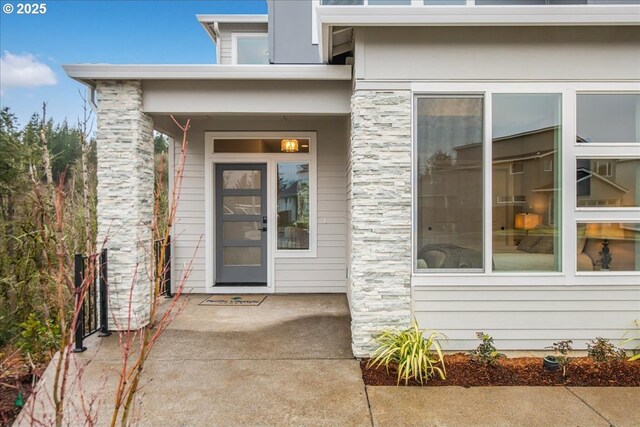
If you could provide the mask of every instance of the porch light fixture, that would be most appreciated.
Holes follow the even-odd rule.
[[[291,153],[298,152],[299,150],[299,141],[296,139],[282,139],[281,142],[281,151],[284,152]]]

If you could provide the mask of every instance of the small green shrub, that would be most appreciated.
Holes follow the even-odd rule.
[[[505,357],[505,354],[499,353],[493,343],[493,338],[489,335],[483,332],[476,332],[477,338],[481,340],[481,342],[476,349],[470,352],[470,356],[472,360],[478,363],[492,366],[500,359]]]
[[[36,362],[42,361],[52,356],[53,351],[58,347],[60,338],[60,333],[58,325],[51,321],[45,322],[44,323],[39,320],[36,314],[31,313],[26,321],[20,324],[21,331],[17,341],[18,347],[24,352],[30,355],[32,359]]]
[[[635,350],[636,354],[630,357],[628,361],[633,361],[640,360],[640,319],[635,321],[635,323],[638,329],[636,330],[637,336],[628,338],[623,341],[622,345],[633,342],[637,343]],[[632,333],[630,330],[626,335],[630,333]]]
[[[570,363],[571,359],[568,354],[572,351],[572,340],[563,340],[554,343],[550,346],[545,348],[552,349],[556,353],[555,358],[559,365],[562,369],[563,377],[566,376],[566,366]]]
[[[368,366],[374,365],[378,367],[384,365],[388,369],[391,364],[396,364],[398,369],[398,385],[403,378],[406,386],[411,378],[415,378],[421,384],[425,384],[436,372],[443,381],[446,377],[446,371],[439,339],[447,339],[444,335],[434,331],[421,330],[414,318],[411,328],[399,332],[393,331],[385,331],[373,338],[379,346],[374,352]]]
[[[626,357],[626,353],[624,349],[619,348],[613,344],[607,339],[598,336],[596,339],[590,341],[587,345],[588,357],[592,359],[595,362],[599,363],[622,359]]]

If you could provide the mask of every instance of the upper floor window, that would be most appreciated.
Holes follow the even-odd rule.
[[[269,64],[268,45],[268,37],[267,33],[234,33],[232,36],[232,64]]]
[[[362,5],[364,4],[364,0],[322,0],[321,3],[323,5]]]
[[[441,6],[476,5],[480,6],[501,5],[529,6],[544,5],[591,5],[595,4],[608,5],[635,4],[640,4],[640,0],[320,0],[320,5],[333,6],[352,6],[356,5],[383,6],[414,6],[422,4],[428,6]]]
[[[615,4],[636,4],[640,3],[640,0],[475,0],[475,5],[577,5],[600,4],[608,5]]]
[[[612,166],[611,162],[607,161],[596,161],[596,170],[598,174],[604,177],[611,177],[612,175]]]
[[[424,0],[424,5],[449,5],[447,6],[454,5],[466,5],[468,1],[464,0]]]
[[[322,0],[321,3],[323,5],[362,5],[381,6],[390,5],[394,6],[411,5],[412,0]]]

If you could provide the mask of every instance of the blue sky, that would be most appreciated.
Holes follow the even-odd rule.
[[[196,14],[236,14],[267,13],[265,0],[207,1],[151,0],[36,0],[46,4],[46,13],[39,15],[17,15],[17,5],[26,1],[0,0],[1,5],[12,4],[14,11],[10,14],[0,12],[0,52],[2,59],[0,70],[0,105],[9,107],[18,117],[20,125],[24,125],[33,112],[40,111],[43,100],[48,103],[48,115],[59,121],[66,118],[74,125],[80,113],[81,101],[77,89],[85,90],[83,86],[69,79],[61,68],[62,64],[83,63],[206,64],[215,62],[215,50],[212,42],[195,18]]]

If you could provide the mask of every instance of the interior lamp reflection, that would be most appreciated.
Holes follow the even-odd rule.
[[[281,142],[281,151],[291,153],[300,151],[299,150],[299,141],[296,139],[282,139]]]
[[[612,260],[612,256],[610,253],[609,244],[609,240],[618,239],[622,239],[624,236],[624,231],[618,224],[602,223],[590,223],[586,225],[585,235],[590,238],[602,240],[602,249],[599,253],[600,257],[601,257],[599,261],[601,265],[601,270],[609,270]]]
[[[527,231],[527,232],[535,227],[540,224],[540,216],[536,214],[528,213],[520,213],[516,215],[514,221],[514,229],[523,229]]]

